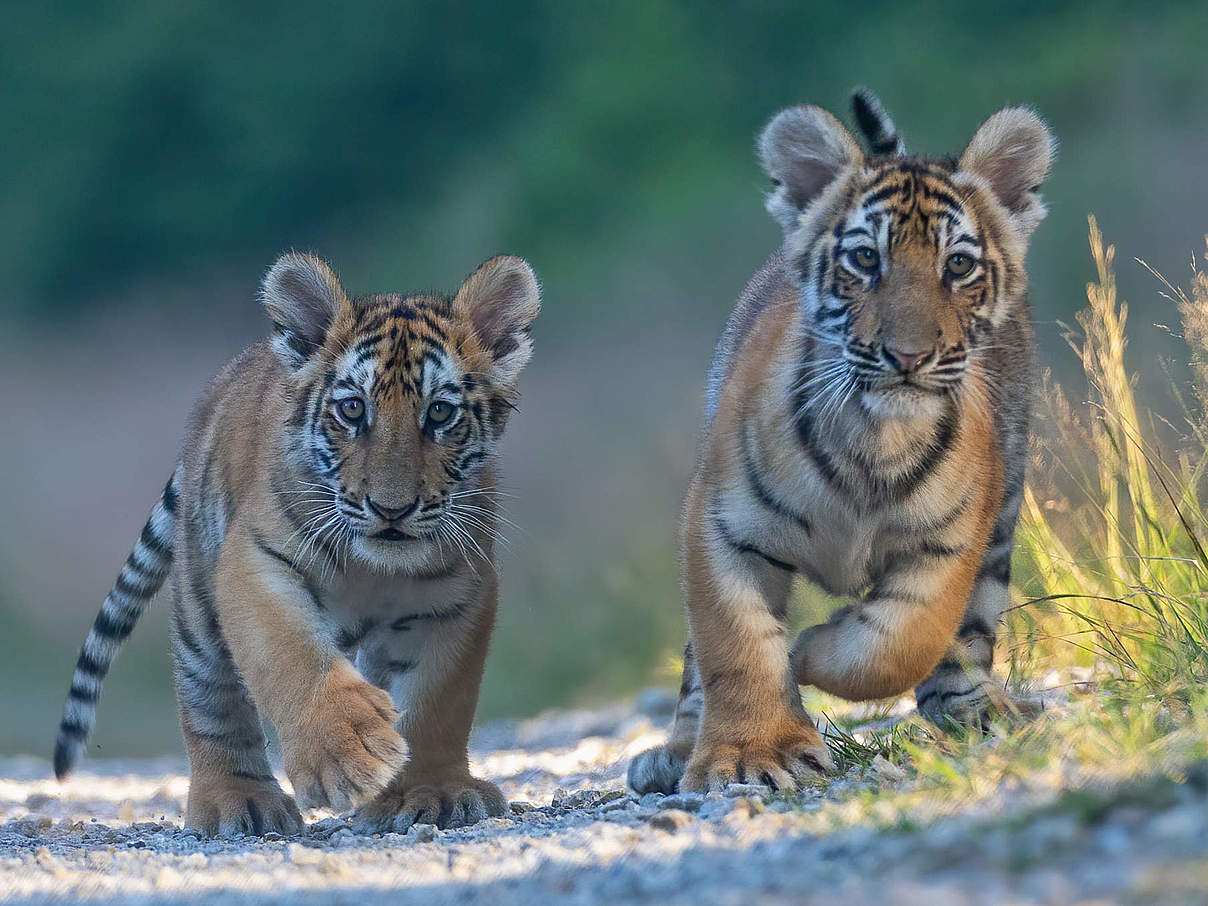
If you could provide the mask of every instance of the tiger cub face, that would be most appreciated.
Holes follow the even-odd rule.
[[[1040,119],[1024,107],[1002,110],[983,125],[959,161],[926,159],[893,153],[866,157],[850,134],[832,115],[814,106],[785,110],[768,125],[760,140],[761,159],[774,187],[767,206],[785,230],[790,272],[797,276],[815,365],[807,380],[833,402],[855,398],[867,413],[888,418],[938,415],[949,396],[960,393],[968,373],[1025,293],[1024,257],[1030,235],[1045,213],[1036,191],[1052,163],[1052,138]]]
[[[290,371],[293,406],[283,437],[283,451],[299,489],[296,496],[308,533],[322,534],[369,566],[388,570],[414,564],[443,541],[455,549],[472,550],[469,527],[484,521],[474,481],[496,448],[516,396],[518,378],[531,353],[530,325],[539,310],[539,291],[531,268],[520,258],[502,257],[485,262],[452,298],[387,294],[348,299],[331,269],[318,259],[297,254],[284,256],[264,278],[263,298],[274,323],[274,350]]]

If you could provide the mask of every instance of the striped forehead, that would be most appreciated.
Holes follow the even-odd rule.
[[[917,239],[925,239],[938,249],[964,243],[979,245],[979,229],[970,209],[962,197],[964,193],[952,183],[945,172],[937,166],[900,164],[887,166],[879,170],[855,193],[853,205],[836,226],[836,237],[841,239],[865,237],[884,247]]]
[[[396,395],[425,398],[442,385],[459,382],[460,374],[449,347],[451,325],[448,315],[448,302],[440,299],[386,297],[373,299],[374,304],[358,311],[356,335],[346,345],[338,367],[341,378],[362,388],[375,399],[382,401]]]

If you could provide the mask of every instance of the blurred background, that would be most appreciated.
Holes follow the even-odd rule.
[[[674,526],[691,466],[710,351],[738,291],[780,238],[761,205],[765,182],[753,156],[753,136],[777,108],[808,100],[846,117],[851,88],[864,83],[880,94],[914,151],[959,154],[982,120],[1006,103],[1034,103],[1061,139],[1061,156],[1045,189],[1051,213],[1036,235],[1030,262],[1042,360],[1079,392],[1061,325],[1086,303],[1088,213],[1120,249],[1120,291],[1132,304],[1132,363],[1156,370],[1171,346],[1172,309],[1134,255],[1179,281],[1208,229],[1207,5],[1196,3],[1062,3],[742,3],[741,8],[658,0],[570,3],[349,2],[341,3],[132,2],[25,4],[10,7],[0,39],[0,377],[6,390],[0,403],[0,752],[48,753],[76,653],[92,617],[172,466],[188,409],[211,373],[268,327],[254,300],[259,276],[281,250],[313,249],[332,261],[350,291],[453,289],[482,259],[503,251],[527,256],[544,282],[544,311],[536,326],[537,350],[504,448],[504,485],[512,494],[500,621],[483,690],[480,719],[613,699],[652,683],[668,683],[683,639]],[[109,677],[95,741],[104,755],[180,752],[167,653],[166,600],[147,615]]]

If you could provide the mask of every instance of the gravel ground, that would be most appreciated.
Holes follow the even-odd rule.
[[[730,903],[959,904],[1006,903],[1208,903],[1208,765],[1193,765],[1185,783],[1138,781],[1079,793],[1074,804],[1055,787],[1024,782],[960,803],[936,803],[933,820],[914,822],[878,812],[876,790],[908,791],[917,782],[883,761],[786,802],[757,787],[733,788],[724,795],[633,798],[623,787],[628,757],[662,738],[668,701],[654,693],[609,709],[553,714],[520,723],[486,725],[476,736],[473,754],[477,769],[500,784],[513,804],[511,816],[448,832],[421,825],[403,835],[357,836],[340,817],[315,812],[304,835],[290,839],[200,839],[180,827],[187,781],[181,764],[171,761],[93,761],[62,786],[53,780],[45,760],[0,759],[0,898],[6,903],[372,904],[427,903]]]

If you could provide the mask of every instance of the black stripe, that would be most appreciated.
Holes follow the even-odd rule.
[[[242,779],[250,780],[255,782],[266,783],[275,783],[276,778],[271,774],[267,774],[237,770],[232,772],[232,776]]]
[[[365,617],[354,627],[342,627],[336,635],[335,644],[344,652],[357,646],[375,626],[375,621]]]
[[[130,582],[123,571],[116,579],[113,586],[113,590],[129,599],[140,600],[149,597],[154,593],[153,589]]]
[[[87,688],[73,681],[69,691],[69,697],[79,702],[89,704],[95,704],[98,700],[100,696],[100,691],[99,687],[95,689]]]
[[[982,565],[978,573],[978,579],[989,578],[1004,584],[1009,584],[1011,573],[1011,552],[1007,551]]]
[[[167,541],[162,540],[155,534],[152,522],[149,519],[144,526],[139,538],[145,546],[154,553],[163,558],[169,558],[171,555],[171,549]]]
[[[69,720],[65,719],[60,723],[59,730],[61,736],[81,740],[85,739],[88,734],[88,729],[73,720]]]
[[[770,488],[763,482],[751,452],[748,432],[744,419],[740,432],[739,443],[744,475],[751,490],[761,504],[783,518],[798,524],[808,536],[812,533],[811,523],[805,516],[797,512],[775,497]]]
[[[781,560],[774,558],[753,545],[737,538],[721,516],[715,512],[713,518],[715,527],[722,539],[729,547],[742,554],[752,554],[761,558],[774,567],[791,573],[796,571],[794,566]]]
[[[91,675],[99,679],[103,679],[107,674],[110,664],[96,660],[86,650],[82,650],[77,660],[75,669],[80,672]]]
[[[123,641],[131,634],[138,616],[124,620],[112,617],[102,608],[95,618],[92,628],[92,632],[99,636],[108,640]]]
[[[985,621],[978,617],[975,617],[971,619],[967,619],[958,632],[958,637],[964,639],[979,637],[984,637],[992,640],[995,636],[995,632]]]
[[[409,614],[399,617],[392,623],[390,628],[394,631],[409,631],[411,628],[410,623],[417,621],[427,621],[444,622],[456,619],[462,616],[467,608],[465,603],[446,611],[437,611]]]
[[[175,472],[165,486],[162,496],[162,503],[164,510],[170,514],[175,514],[177,507],[177,493],[175,487]]]

